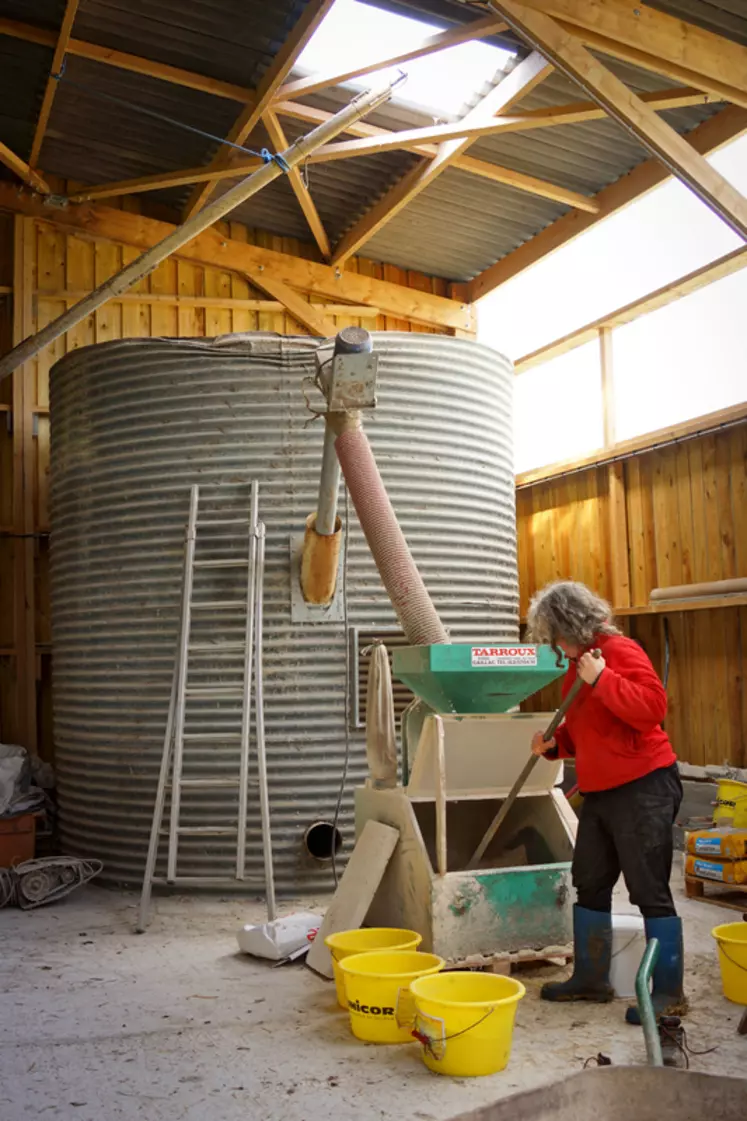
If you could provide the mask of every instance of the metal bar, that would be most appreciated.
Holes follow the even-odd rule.
[[[317,533],[323,536],[331,536],[335,531],[338,498],[341,475],[341,469],[335,448],[337,434],[330,425],[328,420],[325,420],[325,428],[317,511],[314,527]]]
[[[265,525],[260,522],[257,526],[257,566],[255,616],[255,702],[256,706],[255,727],[264,864],[267,911],[267,918],[271,923],[276,917],[276,911],[272,847],[265,739],[263,695],[263,595],[265,556]]]
[[[636,977],[635,985],[638,1010],[645,1041],[648,1064],[655,1067],[664,1067],[659,1032],[650,991],[651,978],[659,956],[659,941],[653,937],[647,943]]]
[[[256,530],[258,522],[258,498],[259,484],[255,479],[251,486],[250,511],[247,546],[249,551],[249,563],[247,583],[247,608],[245,632],[245,652],[242,694],[242,720],[239,789],[239,808],[237,832],[236,879],[242,881],[245,877],[245,866],[249,765],[249,742],[251,722],[251,693],[254,638],[256,584],[257,568],[257,541]]]
[[[484,835],[481,841],[467,865],[468,870],[474,868],[480,861],[489,845],[512,808],[517,798],[533,771],[540,757],[532,754],[514,783],[508,795]],[[584,684],[582,677],[578,676],[567,693],[543,734],[543,739],[546,743],[551,739]],[[601,657],[601,650],[596,649],[591,652],[594,658]]]
[[[178,652],[181,647],[181,628],[175,654],[174,668],[161,765],[158,783],[140,902],[138,922],[136,928],[136,933],[142,933],[146,930],[149,920],[150,903],[162,823],[166,789],[172,758],[174,719],[178,671]]]
[[[280,161],[271,161],[237,184],[217,200],[197,212],[174,231],[48,325],[15,347],[0,362],[0,381],[113,297],[120,295],[153,271],[157,265],[205,230],[224,218],[239,205],[284,173]],[[281,155],[287,169],[302,164],[308,155],[331,138],[347,130],[349,126],[389,99],[398,80],[355,98],[329,120],[299,139]]]
[[[185,565],[182,598],[182,625],[177,662],[177,682],[175,716],[175,730],[173,754],[172,790],[167,868],[167,878],[170,882],[175,878],[178,846],[180,799],[180,784],[182,775],[188,651],[191,622],[191,609],[196,541],[196,528],[199,500],[199,487],[194,484],[191,488],[189,514],[186,534]]]

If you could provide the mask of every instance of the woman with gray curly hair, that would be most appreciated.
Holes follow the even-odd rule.
[[[611,905],[613,888],[622,872],[631,900],[643,913],[647,939],[658,938],[660,953],[653,980],[653,999],[657,1016],[684,1012],[682,925],[676,913],[669,885],[673,854],[672,827],[683,796],[674,750],[662,726],[667,706],[665,691],[646,653],[613,624],[610,606],[583,584],[563,581],[548,585],[533,598],[528,616],[532,642],[547,644],[570,661],[562,689],[564,697],[578,676],[585,684],[553,739],[545,743],[540,732],[533,738],[532,752],[552,758],[574,757],[579,787],[584,796],[573,862],[573,881],[578,894],[574,914],[575,969],[569,981],[543,985],[542,998],[553,1001],[609,1001],[614,994],[609,982],[612,945]],[[640,1023],[635,1005],[626,1011],[627,1022]]]

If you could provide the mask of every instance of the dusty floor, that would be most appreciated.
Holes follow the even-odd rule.
[[[52,907],[29,913],[0,911],[0,972],[2,976],[0,1051],[0,1118],[5,1121],[45,1118],[85,1121],[357,1121],[365,1119],[444,1121],[463,1111],[578,1070],[601,1049],[617,1064],[645,1062],[642,1032],[622,1024],[623,1004],[599,1007],[541,1005],[537,995],[541,980],[561,973],[545,968],[522,973],[529,992],[519,1008],[512,1058],[507,1072],[481,1080],[453,1080],[428,1073],[421,1063],[418,1045],[383,1047],[358,1043],[350,1035],[346,1014],[336,1007],[333,987],[298,965],[276,970],[236,953],[235,929],[243,922],[263,920],[261,905],[177,898],[156,901],[156,917],[147,935],[134,935],[136,897],[89,888]],[[735,1033],[741,1009],[723,1000],[710,928],[718,922],[735,920],[737,912],[682,900],[688,948],[688,984],[693,1006],[687,1025],[691,1048],[715,1052],[691,1060],[694,1069],[747,1076],[747,1039]]]

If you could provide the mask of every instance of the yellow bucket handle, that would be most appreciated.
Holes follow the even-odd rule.
[[[742,971],[747,972],[747,966],[746,966],[739,962],[734,960],[727,951],[722,943],[723,942],[718,942],[719,949],[730,963],[735,966]]]
[[[482,1017],[468,1027],[449,1035],[443,1034],[444,1024],[442,1020],[434,1020],[429,1016],[424,1018],[441,1024],[442,1032],[440,1038],[433,1038],[426,1032],[418,1029],[417,1020],[413,1033],[414,1037],[420,1042],[426,1051],[437,1061],[441,1061],[445,1055],[447,1042],[469,1033],[485,1021],[495,1011],[495,1007],[491,1007]]]

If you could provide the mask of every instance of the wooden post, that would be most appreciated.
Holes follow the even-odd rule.
[[[630,577],[626,499],[623,462],[608,463],[607,472],[612,601],[614,608],[630,607]],[[603,420],[604,448],[608,450],[616,444],[613,349],[612,328],[602,327],[599,333]]]
[[[14,540],[13,547],[14,642],[17,698],[17,731],[19,743],[33,753],[37,753],[34,544],[33,467],[34,454],[33,425],[33,410],[35,402],[34,365],[27,363],[14,371],[12,399],[13,437],[13,489],[12,504]],[[14,233],[13,334],[14,343],[20,342],[33,329],[32,308],[35,221],[29,218],[16,217]]]
[[[436,750],[435,755],[436,773],[435,807],[436,829],[436,845],[437,871],[439,876],[444,876],[447,871],[447,814],[446,791],[445,756],[444,727],[442,719],[437,715],[432,718],[436,737]]]

